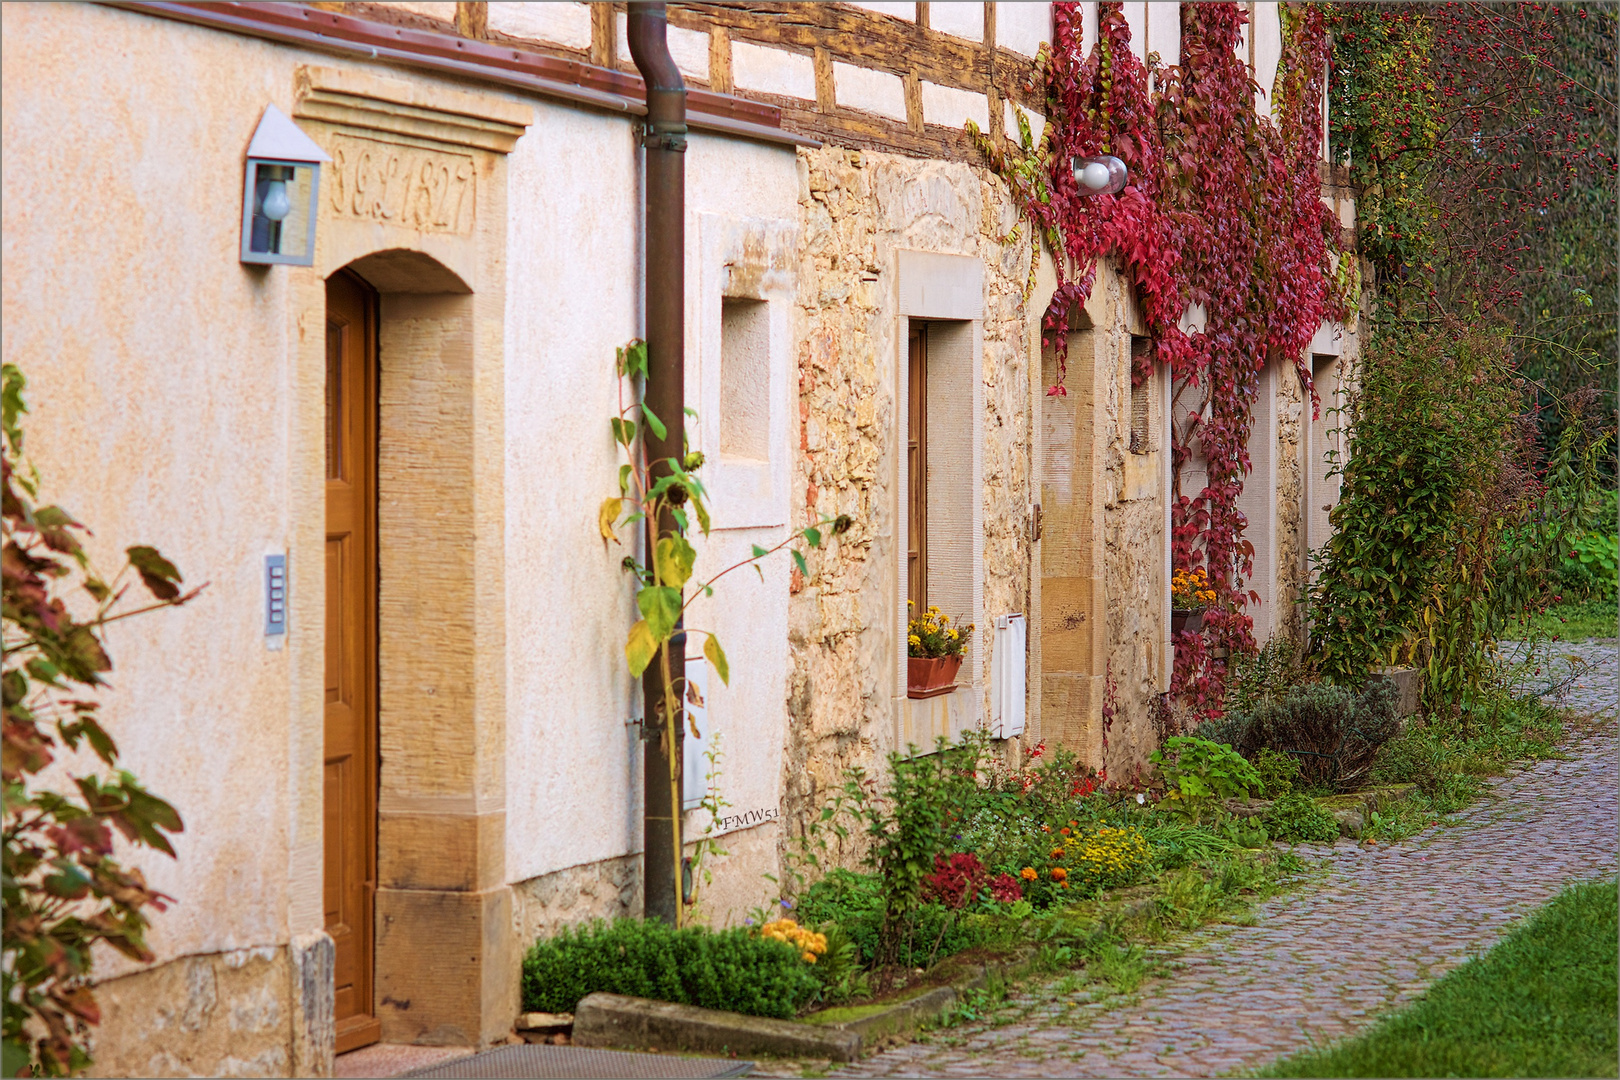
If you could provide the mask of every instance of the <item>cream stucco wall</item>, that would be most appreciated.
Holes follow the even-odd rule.
[[[319,926],[319,815],[301,806],[294,772],[319,764],[320,743],[299,716],[299,702],[319,692],[318,559],[290,559],[293,622],[282,648],[266,648],[262,559],[293,544],[294,472],[319,465],[321,443],[294,439],[294,344],[303,330],[290,312],[289,290],[317,273],[311,268],[250,269],[239,263],[243,153],[266,103],[292,112],[291,63],[316,56],[101,7],[9,4],[3,8],[3,272],[4,355],[30,376],[30,449],[46,481],[45,491],[96,529],[91,548],[110,567],[128,543],[153,543],[206,591],[190,606],[110,629],[115,669],[105,715],[131,770],[177,806],[188,821],[174,860],[143,855],[137,860],[155,887],[177,898],[149,934],[159,958],[286,943],[297,930]],[[97,971],[122,972],[130,965],[107,955]]]
[[[606,422],[618,407],[613,350],[639,333],[639,195],[632,127],[626,120],[550,106],[512,156],[509,297],[508,301],[507,444],[509,677],[507,876],[517,883],[641,851],[641,747],[632,718],[640,713],[639,692],[623,667],[623,640],[634,614],[630,578],[620,567],[635,530],[621,530],[625,546],[604,544],[596,528],[599,501],[614,492],[620,462]],[[700,416],[688,422],[690,439],[708,455],[703,476],[714,492],[714,532],[698,541],[697,578],[705,578],[786,536],[787,510],[789,307],[798,179],[792,150],[697,134],[687,150],[687,402]],[[764,575],[732,573],[689,612],[688,626],[715,630],[729,655],[731,685],[709,678],[707,716],[725,755],[717,781],[729,815],[777,808],[786,711],[788,557],[782,552],[763,565]],[[775,438],[767,468],[731,462],[719,451],[717,431],[720,297],[724,294],[765,299],[776,317],[772,386]],[[520,891],[522,934],[553,923],[562,900],[549,885]],[[724,888],[758,902],[746,886],[773,866],[752,860],[711,861],[716,876],[744,879]],[[688,840],[704,832],[708,815],[693,810],[684,822]],[[588,914],[610,914],[636,906],[629,891],[622,902]],[[705,914],[725,920],[739,902],[710,906]]]

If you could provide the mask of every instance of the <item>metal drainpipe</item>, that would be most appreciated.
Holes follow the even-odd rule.
[[[644,428],[642,436],[650,463],[684,455],[684,153],[686,149],[686,89],[667,45],[666,4],[634,1],[628,5],[627,44],[645,84],[647,113],[640,140],[644,151],[644,294],[649,370],[643,399],[666,427],[666,438],[660,439]],[[661,662],[656,659],[643,676],[645,754],[644,791],[644,916],[679,926],[682,911],[680,784],[684,722],[678,693],[673,716],[665,716]],[[667,648],[669,673],[678,691],[685,686],[684,634],[679,627]],[[676,524],[667,512],[647,525],[649,561],[659,535],[675,533]],[[654,476],[667,473],[667,466],[653,466]]]

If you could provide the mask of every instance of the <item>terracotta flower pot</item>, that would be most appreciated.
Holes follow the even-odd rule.
[[[1202,610],[1195,611],[1178,609],[1172,609],[1172,632],[1178,633],[1186,631],[1197,633],[1201,628],[1204,614]]]
[[[907,697],[912,698],[927,698],[943,694],[952,690],[963,659],[961,655],[935,658],[908,657],[908,678]]]

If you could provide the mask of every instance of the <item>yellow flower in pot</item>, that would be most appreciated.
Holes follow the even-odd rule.
[[[926,698],[949,692],[954,687],[955,679],[967,650],[974,628],[973,624],[961,625],[934,606],[929,606],[921,616],[910,617],[908,625],[908,698]],[[908,600],[908,607],[916,607]]]
[[[1172,632],[1198,632],[1201,628],[1204,612],[1215,604],[1218,596],[1202,567],[1189,570],[1178,569],[1173,572],[1171,586]]]

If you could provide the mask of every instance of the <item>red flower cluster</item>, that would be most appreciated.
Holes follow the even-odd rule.
[[[1004,872],[996,876],[989,884],[989,888],[992,898],[1001,903],[1012,903],[1022,899],[1022,886],[1018,879],[1012,875]]]
[[[985,883],[988,873],[976,854],[969,852],[935,856],[935,871],[924,878],[924,895],[939,901],[949,908],[960,909],[973,900]]]

